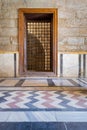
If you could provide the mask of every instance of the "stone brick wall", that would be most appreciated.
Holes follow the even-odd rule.
[[[60,50],[64,50],[65,48],[66,52],[68,50],[72,51],[79,50],[87,50],[87,39],[86,41],[87,37],[87,1],[85,0],[66,0],[64,1],[66,2],[62,1],[60,6],[59,9],[59,44]]]
[[[65,48],[66,52],[68,50],[87,50],[87,0],[0,0],[0,50],[18,50],[18,9],[21,8],[52,8],[58,8],[59,28],[59,50],[62,50],[62,52]],[[11,40],[12,38],[12,42]]]
[[[61,51],[72,51],[83,50],[87,51],[87,0],[0,0],[0,50],[7,51],[17,51],[18,49],[18,9],[21,8],[58,8],[58,48],[59,46],[58,50]]]

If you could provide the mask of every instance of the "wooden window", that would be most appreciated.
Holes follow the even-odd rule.
[[[58,20],[57,13],[57,9],[53,9],[54,8],[50,9],[19,9],[19,65],[20,75],[33,74],[33,71],[36,76],[39,71],[39,75],[44,74],[41,72],[44,72],[46,76],[56,76],[57,74],[57,28],[57,18]]]

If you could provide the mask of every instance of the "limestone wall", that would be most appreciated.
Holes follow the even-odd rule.
[[[18,9],[21,8],[58,8],[58,51],[80,51],[84,50],[87,51],[87,0],[0,0],[0,50],[7,51],[18,51]],[[3,67],[1,66],[4,66],[0,64],[0,77],[5,76],[5,74],[1,71]],[[2,59],[7,65],[6,61],[7,60],[3,58],[4,56],[3,54],[0,62],[2,62]],[[9,76],[9,73],[7,68],[5,68],[7,73],[7,76]],[[73,77],[77,73],[74,68]],[[11,76],[14,76],[14,74],[12,70]],[[64,62],[66,65],[66,66],[70,65]],[[13,66],[10,64],[11,68]],[[10,62],[12,63],[14,61]],[[75,56],[74,59],[75,61]],[[9,56],[10,58],[10,55]],[[8,59],[8,56],[7,57]],[[77,60],[76,61],[77,63]],[[68,76],[68,73],[67,74]],[[71,74],[72,76],[72,73]]]
[[[64,50],[66,51],[71,50],[69,51],[85,50],[86,52],[87,48],[87,0],[65,0],[65,2],[63,2],[62,0],[61,5],[59,9],[59,50]]]

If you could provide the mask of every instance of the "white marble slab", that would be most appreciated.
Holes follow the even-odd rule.
[[[41,111],[31,111],[23,112],[25,111],[20,112],[16,111],[18,112],[14,111],[16,112],[0,112],[0,122],[87,122],[87,111],[79,111],[81,112],[75,111],[64,111],[66,112],[60,111],[50,111],[52,112],[44,111],[45,112]]]
[[[30,79],[32,80],[25,80],[23,84],[21,85],[24,86],[48,86],[48,84],[47,80],[34,80]]]
[[[53,79],[53,83],[54,82],[56,86],[75,86],[67,80],[65,79],[59,79],[57,80]]]

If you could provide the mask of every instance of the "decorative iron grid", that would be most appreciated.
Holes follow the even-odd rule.
[[[51,22],[49,21],[41,20],[43,21],[39,20],[41,21],[28,21],[27,24],[27,70],[34,71],[51,71],[51,49],[52,51],[51,46]]]

